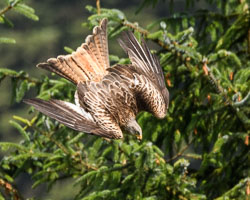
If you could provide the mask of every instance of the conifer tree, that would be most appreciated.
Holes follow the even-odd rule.
[[[145,200],[162,199],[248,199],[250,194],[249,162],[250,106],[250,5],[247,0],[239,0],[217,1],[205,0],[216,8],[213,12],[205,9],[195,11],[191,13],[176,13],[172,8],[172,16],[154,20],[147,27],[143,27],[135,21],[131,21],[122,11],[115,8],[103,8],[98,0],[95,7],[88,5],[89,17],[84,22],[85,27],[90,30],[104,18],[109,19],[108,32],[109,38],[118,37],[122,31],[132,30],[139,40],[142,36],[146,41],[154,43],[158,48],[152,51],[158,56],[165,75],[167,86],[171,96],[167,117],[163,120],[158,120],[150,114],[145,112],[138,115],[138,121],[143,131],[143,140],[140,142],[127,134],[123,140],[108,140],[80,132],[76,132],[30,108],[30,117],[26,118],[16,115],[10,120],[10,124],[21,134],[22,140],[16,143],[10,142],[0,142],[1,151],[4,155],[0,161],[0,199],[23,199],[22,194],[15,185],[15,180],[23,173],[29,174],[32,178],[34,188],[44,183],[52,190],[54,185],[64,179],[72,179],[79,191],[71,196],[76,199],[141,199]],[[32,90],[36,91],[36,97],[47,100],[52,98],[65,100],[73,102],[76,87],[66,80],[55,76],[51,78],[44,76],[37,78],[31,77],[28,72],[11,70],[7,68],[0,68],[0,83],[11,77],[12,85],[12,96],[16,103],[21,103],[26,93]],[[38,17],[33,9],[20,0],[5,0],[6,4],[0,12],[0,23],[13,27],[12,23],[7,16],[8,12],[16,12],[36,21]],[[159,2],[155,0],[142,0],[137,10],[138,14],[146,7],[153,7]],[[129,59],[110,54],[110,62],[115,63],[130,63]],[[0,31],[0,43],[15,43],[14,39],[2,36]],[[187,7],[193,7],[197,0],[183,0]],[[73,49],[66,47],[65,51],[70,54]],[[167,5],[171,7],[176,2],[170,1]]]

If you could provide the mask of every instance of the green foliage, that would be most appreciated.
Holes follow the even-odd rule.
[[[4,24],[12,28],[14,27],[14,24],[6,17],[7,13],[8,12],[14,10],[12,11],[17,12],[22,15],[32,20],[37,21],[39,20],[39,17],[35,14],[35,10],[29,6],[22,2],[25,0],[5,0],[5,7],[1,10],[0,11],[0,24]],[[15,43],[15,41],[14,39],[0,36],[0,44],[3,43]]]
[[[16,42],[14,39],[10,38],[0,37],[0,43],[6,43],[15,44]]]
[[[176,13],[169,17],[154,21],[147,28],[142,28],[136,23],[131,23],[121,10],[102,8],[101,13],[97,15],[97,9],[87,5],[87,9],[91,14],[87,21],[83,24],[91,29],[104,17],[109,19],[108,33],[110,38],[119,36],[120,32],[131,28],[137,37],[143,37],[159,46],[155,52],[158,56],[165,75],[171,98],[167,117],[162,120],[158,120],[148,113],[140,113],[137,119],[143,130],[143,141],[139,142],[127,134],[123,140],[106,140],[102,138],[74,131],[45,116],[30,109],[34,117],[25,118],[18,116],[14,116],[10,123],[23,138],[19,143],[0,142],[1,151],[7,152],[0,163],[0,181],[11,183],[23,172],[30,174],[33,180],[33,188],[45,182],[51,190],[54,184],[64,178],[73,178],[76,186],[80,188],[78,193],[74,195],[76,199],[215,199],[245,199],[250,189],[249,170],[249,139],[250,121],[249,117],[250,109],[250,66],[249,3],[245,1],[229,0],[231,1],[206,1],[217,7],[218,11],[198,10],[193,13],[187,14]],[[50,79],[45,76],[39,79],[32,78],[27,73],[0,68],[0,81],[10,76],[12,81],[13,101],[20,102],[28,91],[32,88],[36,89],[36,97],[44,99],[54,98],[73,102],[75,86],[63,79]],[[20,13],[24,14],[29,11],[29,18],[36,19],[33,15],[34,10],[19,3]],[[110,60],[121,63],[128,63],[128,59],[120,58],[116,55],[110,55]],[[139,12],[144,6],[155,5],[157,1],[144,0],[138,10]],[[196,1],[186,0],[187,6],[192,7]],[[65,52],[72,53],[72,48],[65,47]],[[1,14],[1,22],[7,21]],[[9,194],[18,195],[11,190]]]
[[[40,20],[39,19],[37,15],[35,15],[35,13],[34,9],[25,4],[19,3],[14,6],[14,10],[19,13],[32,20],[36,21]]]

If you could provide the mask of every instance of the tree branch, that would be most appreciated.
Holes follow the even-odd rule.
[[[9,5],[0,11],[0,16],[4,15],[4,14],[10,10],[17,5],[20,1],[15,1],[15,2]]]
[[[76,158],[78,154],[79,153],[71,154],[65,146],[61,143],[56,140],[49,134],[44,131],[40,130],[40,129],[33,125],[31,127],[35,130],[39,132],[43,135],[50,139],[52,142],[56,144],[56,146],[58,146],[64,153],[72,158],[75,162],[76,163],[80,163],[81,165],[86,167],[87,169],[98,170],[98,168],[92,166],[86,163],[81,159],[76,159]]]
[[[248,103],[250,99],[250,91],[245,97],[245,98],[238,102],[233,103],[232,105],[235,107],[239,107],[244,105]]]
[[[223,100],[224,100],[226,104],[232,104],[232,102],[228,97],[226,93],[225,94],[224,90],[211,71],[211,70],[207,65],[207,61],[208,60],[204,59],[202,65],[203,63],[203,67],[202,67],[204,72],[204,76],[207,76],[209,80],[209,81],[211,84],[215,89],[217,93],[222,95],[223,96]]]
[[[13,185],[1,178],[0,179],[0,186],[1,186],[5,189],[6,193],[10,195],[13,194],[12,196],[14,200],[21,200],[23,199]]]
[[[247,39],[248,47],[248,53],[250,56],[250,30],[249,28],[248,33]]]
[[[193,143],[194,139],[192,139],[186,146],[175,155],[167,160],[165,161],[168,162],[169,162],[179,157],[184,156],[183,153],[189,148],[192,143]]]
[[[100,1],[101,0],[96,0],[96,2],[97,14],[100,15],[101,14]]]
[[[14,7],[10,5],[6,7],[0,11],[0,16],[1,16]]]
[[[126,20],[125,19],[122,23],[122,25],[126,26],[140,33],[145,37],[148,39],[147,36],[149,35],[149,31],[148,31],[145,29],[139,26],[138,23],[132,23]],[[164,44],[164,42],[158,39],[149,39],[153,41],[163,48],[167,50],[169,50],[170,49],[168,45]]]

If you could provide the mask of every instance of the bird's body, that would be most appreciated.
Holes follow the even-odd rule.
[[[109,64],[107,37],[106,33],[107,21],[105,18],[99,26],[95,27],[93,31],[93,35],[88,36],[85,43],[72,54],[49,59],[46,63],[39,64],[38,67],[52,71],[65,78],[77,85],[77,90],[75,94],[75,104],[58,100],[54,100],[46,101],[38,99],[33,99],[25,100],[25,102],[33,106],[43,113],[76,130],[94,134],[104,137],[117,139],[123,137],[122,130],[126,130],[131,133],[141,136],[141,129],[135,119],[137,114],[141,111],[147,111],[159,118],[164,118],[168,107],[168,91],[165,85],[163,73],[156,56],[152,55],[143,40],[141,46],[131,32],[124,34],[124,41],[119,40],[119,43],[129,56],[132,64],[124,65],[117,64],[111,68]]]

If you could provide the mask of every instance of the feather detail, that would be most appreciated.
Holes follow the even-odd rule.
[[[67,55],[61,55],[56,58],[51,58],[46,61],[48,62],[38,64],[37,67],[45,69],[53,72],[67,79],[77,85],[78,83],[88,81],[94,81],[98,82],[107,74],[106,70],[110,67],[109,62],[108,48],[107,35],[107,19],[103,19],[100,24],[93,29],[93,34],[88,36],[85,41],[81,46],[77,48],[77,50],[71,54]]]
[[[128,55],[132,63],[133,67],[137,70],[139,74],[143,74],[155,84],[155,88],[156,86],[161,92],[165,102],[166,108],[168,108],[169,100],[169,94],[165,84],[164,74],[157,57],[151,53],[146,43],[142,37],[142,44],[139,43],[131,31],[127,32],[123,32],[123,40],[119,39],[118,41],[120,45]]]
[[[133,94],[129,88],[127,83],[123,81],[123,79],[116,73],[112,71],[108,75],[104,76],[103,80],[100,82],[80,83],[77,88],[79,98],[79,102],[81,106],[90,112],[97,124],[99,120],[103,120],[104,116],[106,119],[108,124],[112,122],[117,124],[120,126],[125,126],[128,121],[133,117],[135,117],[138,112],[136,103],[136,99]],[[105,121],[103,121],[99,124],[105,124]],[[116,69],[116,66],[109,69]]]
[[[120,45],[125,51],[129,56],[134,67],[139,68],[147,75],[150,77],[154,78],[154,82],[162,88],[165,88],[165,82],[162,69],[159,62],[158,58],[154,55],[152,55],[146,43],[142,37],[142,44],[139,43],[131,31],[127,32],[123,32],[123,42],[122,40],[118,40],[118,41]]]
[[[94,134],[100,136],[113,139],[118,139],[123,137],[121,131],[119,133],[100,128],[93,120],[92,116],[90,114],[79,107],[71,103],[58,100],[51,100],[47,101],[35,98],[36,99],[28,99],[24,100],[25,103],[35,107],[37,110],[48,116],[73,129],[78,131],[82,131],[86,133]]]

